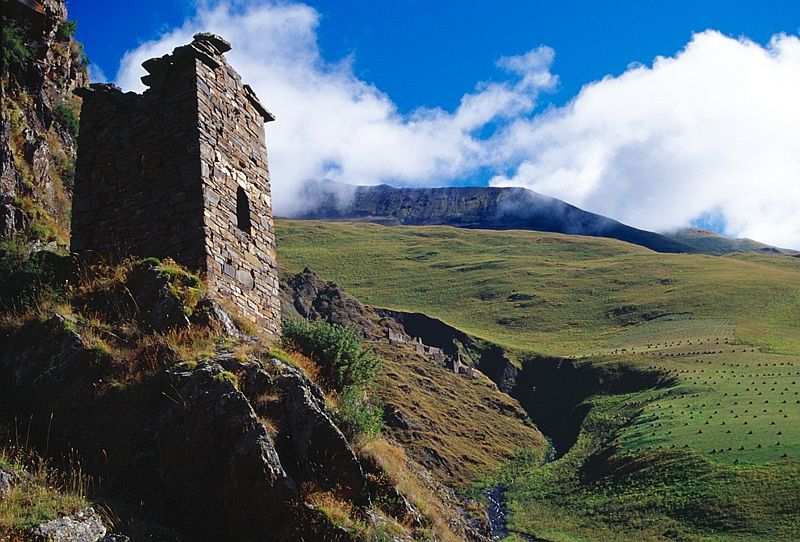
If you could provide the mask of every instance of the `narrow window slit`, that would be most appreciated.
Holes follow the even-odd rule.
[[[251,233],[251,222],[249,198],[243,188],[240,185],[237,189],[237,225],[239,229],[249,234]]]

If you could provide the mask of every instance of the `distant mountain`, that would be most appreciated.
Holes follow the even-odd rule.
[[[664,235],[678,242],[691,247],[699,252],[710,254],[722,254],[734,252],[753,252],[769,254],[783,254],[796,255],[797,251],[779,248],[745,238],[729,238],[716,233],[701,229],[688,228]]]
[[[302,195],[308,206],[305,211],[293,218],[318,219],[360,220],[390,224],[415,225],[446,225],[468,228],[491,229],[519,229],[613,238],[646,247],[659,252],[671,253],[698,252],[695,248],[676,239],[628,226],[612,219],[588,212],[559,200],[522,188],[464,187],[432,188],[395,188],[387,185],[373,186],[354,186],[328,182],[320,182],[307,184]]]

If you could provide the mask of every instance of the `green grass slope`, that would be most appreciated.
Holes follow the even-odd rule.
[[[584,401],[590,409],[574,446],[561,458],[542,466],[538,454],[523,455],[487,477],[487,485],[503,484],[510,512],[509,540],[525,540],[522,534],[550,541],[800,541],[800,516],[796,508],[800,490],[800,259],[752,253],[725,256],[665,255],[613,240],[518,231],[502,232],[460,230],[446,227],[388,227],[365,224],[278,221],[280,263],[293,271],[308,265],[371,304],[425,313],[514,351],[522,364],[527,352],[575,356],[588,364],[623,363],[670,377],[669,386],[621,395],[593,395]]]
[[[775,352],[800,353],[800,260],[795,258],[742,254],[722,257],[678,254],[662,254],[614,240],[523,231],[464,230],[446,227],[387,227],[379,225],[281,220],[276,224],[281,265],[294,272],[308,265],[370,304],[404,310],[424,312],[476,336],[491,340],[511,349],[562,355],[588,355],[614,347],[635,324],[676,318],[727,321],[735,328],[735,340]]]

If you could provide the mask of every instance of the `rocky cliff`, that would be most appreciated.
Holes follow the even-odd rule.
[[[96,542],[111,527],[134,540],[326,540],[347,542],[378,540],[376,532],[396,532],[395,540],[410,540],[411,534],[429,527],[431,521],[407,501],[375,459],[357,455],[353,440],[340,430],[337,416],[329,405],[335,399],[297,367],[288,353],[273,354],[269,346],[213,300],[203,298],[200,280],[171,263],[146,260],[111,268],[103,266],[75,270],[50,283],[53,295],[40,297],[37,306],[15,312],[0,311],[0,448],[0,461],[9,443],[34,447],[57,462],[67,457],[93,479],[87,495],[104,510],[112,510],[115,520],[91,529],[91,536],[54,539]],[[28,523],[48,519],[70,525],[77,523],[68,517],[51,519],[52,507],[38,514],[27,513],[41,505],[33,498],[8,513],[9,499],[20,498],[0,494],[0,540],[37,540],[39,526]],[[25,438],[20,440],[17,420],[25,419]],[[1,476],[5,486],[19,483]]]
[[[67,244],[70,202],[76,150],[76,141],[80,100],[72,94],[73,90],[87,83],[86,59],[81,46],[73,37],[75,24],[68,20],[64,0],[27,1],[7,0],[0,3],[2,23],[2,57],[0,61],[0,96],[2,103],[0,110],[0,238],[22,233],[35,240]]]
[[[306,184],[304,200],[314,203],[299,214],[296,218],[363,220],[391,224],[418,225],[446,225],[469,228],[496,229],[526,229],[540,231],[613,238],[647,247],[658,252],[677,253],[695,251],[690,246],[655,233],[631,227],[606,217],[585,211],[561,201],[521,188],[463,187],[437,188],[395,188],[387,185],[373,186],[352,186],[326,182]]]

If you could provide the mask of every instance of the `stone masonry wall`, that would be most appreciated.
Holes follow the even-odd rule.
[[[258,102],[249,86],[243,84],[238,74],[228,64],[215,69],[205,63],[197,61],[201,171],[205,204],[204,221],[208,280],[209,286],[221,297],[234,301],[244,313],[255,318],[266,331],[276,335],[280,333],[280,300],[274,229],[271,208],[271,197],[265,140],[264,121],[272,118]],[[245,196],[249,208],[250,232],[238,228],[237,205],[242,203],[236,194]]]
[[[202,216],[202,200],[196,106],[190,97],[196,87],[192,70],[185,66],[168,86],[142,96],[131,93],[124,94],[112,85],[97,85],[79,91],[83,99],[73,202],[71,251],[114,260],[128,255],[170,257],[193,269],[203,270],[204,264]]]
[[[143,65],[149,74],[142,79],[150,88],[143,94],[125,93],[110,85],[95,85],[77,92],[84,98],[73,204],[72,250],[81,254],[116,259],[128,255],[170,257],[205,276],[211,295],[237,306],[241,313],[260,325],[269,335],[280,335],[280,302],[264,123],[273,119],[222,55],[231,48],[222,38],[208,34],[198,34],[190,45],[179,47],[170,55],[146,61]]]

